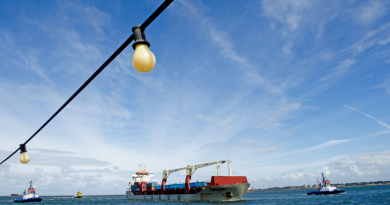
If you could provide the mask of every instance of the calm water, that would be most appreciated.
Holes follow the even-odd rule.
[[[307,190],[281,191],[255,192],[246,194],[243,201],[235,202],[216,203],[219,204],[230,204],[234,205],[245,204],[247,205],[252,204],[390,204],[390,186],[372,186],[370,187],[358,187],[344,188],[347,193],[332,195],[306,195]],[[144,204],[201,204],[217,204],[215,203],[209,203],[173,202],[141,201],[127,200],[125,196],[87,196],[80,199],[76,199],[69,197],[42,197],[43,199],[40,204],[102,204],[135,204],[139,205]],[[8,204],[13,203],[13,197],[0,197],[0,204]]]

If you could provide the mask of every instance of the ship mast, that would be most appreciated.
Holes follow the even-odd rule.
[[[228,164],[229,176],[232,176],[231,171],[231,162],[232,161],[228,160]]]

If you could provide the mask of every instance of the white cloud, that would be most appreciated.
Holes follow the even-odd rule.
[[[259,143],[258,140],[250,138],[243,138],[241,139],[240,140],[240,141],[245,143],[252,144],[258,144]]]
[[[197,118],[201,119],[207,122],[215,121],[218,119],[211,117],[200,114],[196,116],[198,117]]]
[[[232,122],[232,120],[229,116],[229,118],[221,119],[213,117],[207,116],[200,114],[196,116],[198,117],[196,118],[198,118],[206,122],[215,122],[219,123],[220,126],[228,124]]]
[[[47,186],[46,192],[42,188],[40,193],[49,193],[52,189],[64,193],[71,193],[79,187],[94,187],[90,194],[109,193],[122,193],[132,174],[132,168],[139,163],[147,163],[151,172],[171,168],[205,162],[204,159],[234,157],[237,163],[237,171],[244,176],[253,170],[242,168],[242,164],[253,163],[260,158],[267,162],[305,160],[304,156],[335,145],[346,145],[348,141],[335,136],[323,136],[329,141],[315,146],[306,144],[307,140],[302,144],[305,133],[299,127],[307,124],[300,119],[290,120],[297,112],[305,109],[301,102],[316,100],[311,94],[301,97],[311,89],[310,85],[302,83],[314,69],[323,69],[315,61],[316,52],[324,48],[314,44],[319,41],[301,33],[312,28],[311,33],[326,36],[327,21],[318,26],[323,19],[314,18],[313,23],[306,22],[313,19],[305,12],[314,9],[311,2],[282,2],[281,9],[277,7],[279,2],[264,1],[276,10],[276,14],[269,14],[270,22],[281,24],[285,32],[297,36],[288,36],[280,43],[280,29],[262,31],[267,26],[264,19],[255,19],[259,12],[247,13],[256,21],[250,22],[255,30],[262,28],[261,47],[251,38],[240,39],[236,32],[242,24],[235,14],[219,15],[226,10],[210,6],[218,11],[206,15],[207,8],[199,1],[178,1],[168,8],[161,17],[170,19],[159,23],[166,23],[163,32],[152,32],[158,43],[170,28],[178,35],[174,38],[185,47],[203,45],[204,37],[199,41],[191,35],[195,32],[205,32],[208,39],[204,50],[216,63],[204,62],[193,53],[191,47],[184,52],[180,50],[168,62],[149,74],[140,74],[133,71],[131,64],[132,49],[126,49],[101,75],[31,142],[28,147],[51,147],[53,150],[28,149],[32,157],[31,165],[25,166],[17,164],[17,156],[8,162],[9,172],[0,172],[0,183],[8,176],[4,183],[15,184],[34,176],[39,182],[39,186]],[[115,42],[128,34],[110,24],[111,16],[95,12],[94,8],[74,5],[68,9],[84,14],[77,23],[63,18],[65,26],[54,24],[58,19],[48,22],[43,21],[39,28],[51,33],[55,45],[44,52],[44,62],[51,60],[56,63],[40,67],[32,61],[36,69],[42,69],[42,74],[30,67],[27,75],[35,75],[44,81],[43,73],[56,83],[56,87],[37,85],[27,81],[28,85],[18,85],[22,81],[8,79],[7,73],[1,72],[0,83],[0,121],[2,150],[9,150],[0,154],[4,157],[48,118],[69,96],[102,62],[120,42]],[[87,38],[79,29],[86,22],[91,24],[81,30],[98,31],[95,40]],[[298,183],[305,174],[302,170],[303,175],[292,173],[284,175],[280,179],[292,178]],[[24,67],[16,58],[2,57],[2,64],[10,59],[8,63]],[[209,73],[194,74],[196,65],[217,75],[210,77]],[[374,45],[386,47],[389,39],[382,37]],[[303,53],[292,61],[282,54]],[[303,37],[312,44],[307,48],[298,37]],[[163,161],[156,159],[156,154],[174,160]],[[309,165],[295,166],[296,170],[306,167],[317,166],[317,162]],[[253,48],[241,53],[239,48],[249,45]],[[66,192],[55,188],[58,184],[68,187]],[[356,173],[363,172],[360,167],[351,167]],[[219,68],[217,63],[228,61],[224,67]],[[212,14],[218,14],[218,23],[213,20]],[[184,32],[186,24],[196,24]],[[226,72],[238,68],[243,72]],[[54,151],[56,149],[67,150],[67,153]],[[337,52],[329,51],[324,50],[337,57]],[[60,16],[72,18],[64,12]],[[256,66],[247,64],[256,60]],[[182,12],[180,16],[169,12]],[[28,39],[19,37],[16,42]],[[319,120],[309,114],[309,119]],[[120,31],[118,35],[106,35]],[[264,167],[254,165],[257,170]],[[203,175],[208,181],[210,175]],[[236,22],[226,22],[230,18]],[[252,129],[257,125],[262,129]],[[228,24],[229,28],[219,26]],[[192,59],[199,64],[190,63]],[[3,188],[0,193],[7,193]],[[272,49],[278,52],[275,56]],[[145,155],[145,146],[148,151]]]
[[[256,151],[254,152],[261,154],[270,153],[280,148],[276,146],[262,146],[260,142],[258,140],[251,138],[243,138],[238,141],[243,142],[245,147],[249,147],[254,150]]]
[[[280,122],[286,119],[294,117],[291,114],[291,113],[296,111],[301,107],[301,103],[292,103],[282,108],[273,115],[270,117],[264,120],[263,122],[256,126],[256,128],[269,129],[277,128],[278,127],[282,126],[284,125]]]
[[[357,138],[357,139],[361,139],[374,137],[390,133],[390,130],[384,130],[386,131],[381,131],[377,132],[367,135]]]
[[[301,186],[304,184],[315,184],[316,182],[315,180],[321,176],[321,173],[324,173],[325,176],[329,176],[330,172],[329,167],[323,167],[322,169],[318,170],[313,170],[309,172],[304,173],[300,171],[297,172],[299,173],[292,173],[286,174],[286,173],[271,177],[260,177],[256,179],[266,185],[266,186],[262,188],[268,188],[277,186],[281,187],[286,186],[295,186],[299,185]]]
[[[5,53],[2,55],[15,55],[17,59],[17,62],[13,62],[11,65],[16,67],[16,66],[22,69],[29,69],[35,74],[47,82],[52,86],[55,84],[49,79],[43,66],[41,66],[38,59],[39,53],[36,49],[24,47],[22,43],[18,41],[16,37],[11,33],[7,31],[2,31],[0,38],[0,49],[1,47],[0,54]]]
[[[390,77],[387,77],[382,83],[377,86],[374,87],[378,88],[385,88],[386,93],[390,95]]]
[[[318,169],[314,169],[304,172],[301,169],[288,174],[279,174],[275,176],[270,176],[256,177],[256,182],[253,183],[253,186],[261,186],[264,188],[279,186],[292,186],[307,184],[315,184],[316,178],[320,178],[322,173],[333,183],[363,182],[382,180],[387,180],[388,172],[390,169],[390,150],[387,151],[366,153],[341,157],[333,160],[327,163],[328,159],[318,163],[322,164],[322,168]],[[274,167],[278,169],[282,167]],[[290,169],[285,171],[291,171]]]
[[[289,1],[277,0],[279,1],[264,0],[262,2],[263,14],[271,19],[275,20],[287,27],[290,32],[293,32],[298,29],[302,20],[304,11],[310,7],[312,1],[303,0],[293,1]]]
[[[386,151],[380,152],[373,152],[354,155],[344,157],[337,161],[327,164],[336,172],[335,175],[348,176],[348,178],[354,178],[354,175],[360,177],[365,177],[376,176],[380,177],[387,176],[390,169],[390,150]],[[384,180],[386,179],[381,179]]]
[[[390,23],[388,23],[382,25],[378,28],[372,31],[368,32],[366,36],[360,41],[352,45],[352,49],[354,53],[355,56],[375,46],[385,46],[390,43]]]
[[[190,20],[194,22],[199,22],[198,26],[204,31],[208,32],[207,36],[211,37],[212,42],[220,48],[222,53],[225,58],[230,59],[243,64],[248,65],[247,59],[237,53],[234,48],[234,43],[230,39],[229,34],[218,28],[218,24],[214,23],[210,17],[205,14],[206,9],[201,7],[204,7],[204,5],[199,5],[202,3],[193,1],[181,0],[177,2],[182,5],[178,11],[181,15],[185,16]]]
[[[1,165],[0,174],[0,193],[8,193],[11,184],[13,190],[20,192],[27,187],[29,181],[32,180],[35,182],[35,186],[40,193],[60,194],[71,193],[81,188],[84,194],[95,194],[105,190],[106,193],[119,194],[116,190],[120,190],[127,185],[128,177],[131,172],[127,171],[121,171],[108,163],[91,158],[78,157],[75,153],[66,151],[39,149],[29,149],[28,152],[31,157],[29,164],[25,165],[15,162],[19,160],[15,156],[5,163]],[[9,152],[0,150],[1,154]],[[122,178],[127,175],[126,181]],[[98,183],[96,177],[100,178]],[[60,182],[61,186],[57,186]]]
[[[385,1],[375,0],[371,0],[367,2],[362,4],[359,8],[356,13],[356,18],[360,24],[367,24],[372,23],[378,19],[386,14],[388,9],[387,6],[387,2]]]
[[[292,53],[292,51],[293,43],[291,42],[287,42],[282,49],[283,53],[286,55],[288,55]]]
[[[352,141],[353,140],[330,140],[332,141],[328,141],[316,146],[306,148],[286,153],[285,155],[289,155],[298,154],[304,153],[317,150],[320,150],[327,147],[333,146],[344,143]]]
[[[252,84],[259,85],[269,92],[272,93],[279,95],[282,95],[283,93],[283,89],[279,86],[275,86],[270,83],[260,75],[258,73],[254,72],[246,72],[245,75],[245,81],[248,82]]]
[[[255,150],[259,153],[268,153],[276,150],[280,148],[276,146],[258,146],[260,147],[255,147]]]
[[[353,59],[348,59],[341,61],[337,67],[333,68],[333,72],[325,76],[318,80],[319,81],[325,81],[332,80],[336,78],[340,77],[349,71],[350,67],[357,62]]]
[[[318,29],[316,37],[318,38],[322,37],[323,33],[324,35],[325,29],[325,25],[337,17],[338,13],[339,12],[334,12],[333,14],[328,17],[327,17],[318,24]]]
[[[381,125],[387,128],[388,129],[390,129],[390,125],[389,125],[386,123],[371,116],[365,113],[354,108],[350,107],[346,105],[343,105],[346,107],[361,113],[370,118],[374,120],[380,124]]]

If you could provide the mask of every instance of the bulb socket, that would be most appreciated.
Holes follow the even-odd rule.
[[[134,37],[134,44],[132,46],[135,51],[135,49],[136,45],[140,44],[144,44],[150,47],[150,43],[146,40],[145,32],[144,28],[141,28],[141,25],[137,25],[133,27],[132,30]]]
[[[20,144],[20,153],[27,152],[26,145],[24,144]]]

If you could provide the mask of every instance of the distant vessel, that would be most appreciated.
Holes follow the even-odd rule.
[[[18,193],[14,194],[11,194],[11,196],[23,196],[23,194],[21,193],[16,192]]]
[[[311,192],[307,192],[308,195],[313,195],[330,194],[335,194],[342,193],[345,191],[342,189],[338,189],[335,187],[330,185],[330,181],[325,178],[323,172],[322,174],[322,178],[323,178],[322,182],[322,186],[320,182],[319,185],[319,186],[317,191]]]
[[[142,168],[132,175],[134,182],[130,182],[126,194],[126,198],[134,200],[182,201],[213,201],[217,202],[226,201],[236,201],[241,200],[250,185],[247,181],[246,176],[231,176],[230,160],[223,160],[202,164],[194,165],[181,168],[163,171],[163,177],[161,185],[157,184],[157,182],[150,182],[150,177],[154,177],[144,170]],[[211,176],[211,182],[190,182],[192,174],[199,168],[208,166],[217,164],[217,176]],[[171,173],[186,169],[186,178],[185,183],[174,184],[166,185],[167,178]],[[229,162],[229,176],[220,176],[219,163],[224,163]]]
[[[247,193],[253,192],[254,189],[252,188],[248,188],[246,192]]]
[[[30,187],[28,189],[26,194],[26,191],[24,191],[23,196],[23,198],[15,199],[14,202],[41,202],[42,200],[43,199],[39,197],[35,192],[35,190],[32,185],[33,182],[31,180],[30,185]]]
[[[80,190],[76,193],[78,194],[73,197],[75,198],[82,198],[82,192],[81,194]]]

